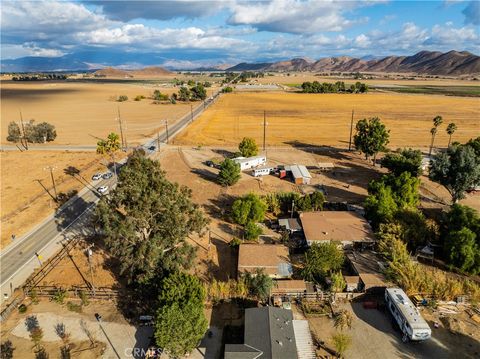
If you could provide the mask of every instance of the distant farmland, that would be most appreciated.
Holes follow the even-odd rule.
[[[388,93],[350,94],[308,94],[279,92],[249,93],[238,92],[223,96],[198,119],[177,137],[175,142],[179,144],[202,145],[235,145],[245,136],[254,137],[260,145],[263,137],[263,110],[267,115],[267,145],[272,146],[286,145],[294,140],[306,145],[326,145],[338,147],[348,147],[351,114],[353,108],[355,121],[367,117],[379,116],[391,131],[390,148],[407,146],[418,147],[428,147],[433,116],[440,115],[445,119],[440,129],[435,142],[437,146],[446,146],[448,139],[445,129],[448,123],[456,122],[458,129],[453,137],[454,141],[465,141],[479,134],[480,122],[480,103],[478,98]]]

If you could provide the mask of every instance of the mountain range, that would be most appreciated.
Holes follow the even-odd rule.
[[[454,76],[475,75],[480,74],[480,57],[467,51],[451,51],[444,53],[436,51],[422,51],[412,56],[390,56],[382,58],[370,56],[359,58],[346,56],[321,58],[317,61],[303,58],[297,58],[276,62],[242,63],[229,67],[223,65],[208,67],[203,67],[190,70],[205,71],[212,70],[239,71],[278,71],[282,72],[297,71],[324,72],[375,72],[410,73],[431,75]],[[101,69],[107,66],[114,67],[119,71],[126,69],[139,69],[147,66],[154,67],[162,64],[174,54],[166,53],[133,54],[129,53],[107,54],[91,51],[74,54],[69,54],[59,57],[26,57],[15,59],[1,60],[0,65],[1,72],[36,72],[59,71],[92,71]],[[175,70],[174,66],[164,66],[169,69]],[[146,71],[145,76],[150,74]],[[157,73],[158,69],[153,71]]]
[[[434,75],[444,75],[455,76],[480,74],[480,56],[475,55],[466,51],[460,52],[454,51],[450,51],[446,53],[426,51],[422,51],[412,56],[390,56],[378,59],[362,59],[345,56],[323,58],[316,61],[300,58],[295,58],[290,60],[271,63],[241,63],[227,69],[227,71],[280,71],[284,72],[295,71],[328,72],[379,72],[402,73],[410,73]]]

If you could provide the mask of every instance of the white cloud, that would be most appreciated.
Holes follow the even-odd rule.
[[[311,0],[302,1],[296,0],[273,0],[268,2],[264,1],[260,2],[238,2],[231,5],[232,16],[228,19],[230,24],[239,25],[250,25],[266,31],[292,33],[311,33],[321,31],[341,31],[357,22],[347,19],[344,15],[345,12],[354,8],[366,4],[345,1],[323,0],[325,1]],[[366,21],[364,18],[360,21]]]
[[[23,44],[1,44],[2,59],[13,59],[21,57],[31,56],[48,57],[55,57],[62,56],[66,54],[64,51],[58,49],[44,48],[39,47],[32,43],[27,43]]]

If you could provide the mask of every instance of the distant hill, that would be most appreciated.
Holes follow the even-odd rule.
[[[359,59],[346,56],[322,58],[314,62],[303,59],[296,58],[291,60],[272,63],[241,63],[226,70],[229,71],[282,71],[286,72],[293,71],[336,72],[378,72],[411,73],[435,75],[447,75],[454,76],[480,74],[480,57],[466,51],[461,52],[451,51],[446,53],[426,51],[422,51],[412,56],[393,56],[377,59]]]
[[[142,69],[130,70],[124,70],[111,67],[107,67],[100,70],[98,70],[93,73],[95,76],[116,77],[123,77],[121,78],[130,77],[152,77],[168,75],[172,74],[171,72],[161,67],[147,67]]]

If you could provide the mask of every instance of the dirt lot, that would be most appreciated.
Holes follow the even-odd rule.
[[[456,141],[465,141],[475,136],[478,132],[478,120],[480,116],[479,100],[475,98],[468,98],[428,95],[413,95],[386,93],[352,94],[309,94],[277,92],[251,93],[237,92],[222,97],[197,120],[177,137],[175,142],[179,144],[228,146],[238,144],[244,136],[254,137],[261,144],[263,140],[263,111],[267,116],[267,146],[279,146],[296,141],[300,144],[311,145],[328,145],[346,149],[348,145],[352,108],[355,112],[353,120],[376,116],[380,117],[390,130],[390,148],[407,146],[412,147],[425,147],[429,145],[432,120],[436,115],[442,115],[445,123],[455,122],[459,128],[452,138]],[[446,146],[448,139],[445,129],[446,124],[439,129],[436,140],[436,146]]]
[[[90,179],[93,173],[106,171],[106,161],[100,156],[93,152],[45,151],[29,151],[21,152],[0,152],[1,176],[1,221],[2,229],[1,240],[2,246],[10,242],[10,237],[13,233],[18,237],[27,232],[37,223],[53,212],[56,207],[52,197],[54,193],[48,165],[55,167],[53,173],[58,193],[66,193],[73,190],[81,190]],[[79,175],[74,177],[64,172],[71,166],[80,170]]]
[[[119,132],[119,127],[117,119],[119,108],[122,118],[127,122],[126,131],[127,140],[130,145],[137,145],[143,143],[146,138],[151,138],[160,128],[163,132],[164,126],[161,121],[167,119],[173,124],[178,119],[190,112],[190,104],[181,103],[156,105],[148,98],[141,101],[133,101],[137,95],[143,95],[149,98],[156,88],[167,95],[179,91],[170,84],[164,85],[148,82],[104,83],[100,82],[1,82],[1,129],[2,133],[1,144],[7,144],[6,135],[9,121],[20,121],[20,108],[25,122],[33,118],[38,122],[46,121],[56,126],[58,136],[54,143],[56,145],[95,145],[99,137],[103,138],[110,132]],[[128,95],[129,101],[119,103],[114,100],[121,95]],[[212,92],[214,88],[208,88],[208,93]],[[199,106],[198,102],[192,106]]]
[[[341,305],[354,314],[352,329],[347,331],[352,338],[352,342],[344,357],[348,359],[357,359],[370,358],[374,359],[393,358],[477,358],[480,352],[480,339],[478,325],[468,324],[464,317],[466,331],[462,333],[452,333],[444,326],[442,320],[438,329],[433,328],[433,321],[440,321],[435,314],[422,312],[432,329],[432,338],[425,342],[404,344],[401,340],[401,334],[394,326],[388,313],[374,309],[364,309],[361,303],[354,303]],[[327,346],[332,348],[331,335],[335,333],[332,320],[327,317],[309,317],[310,328],[314,334],[320,341],[324,341]]]

